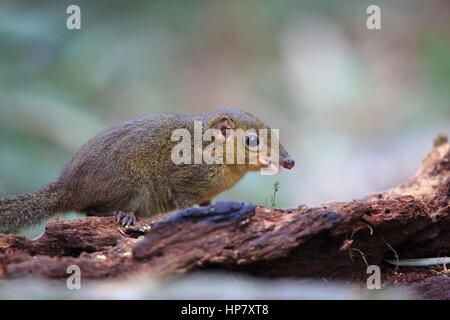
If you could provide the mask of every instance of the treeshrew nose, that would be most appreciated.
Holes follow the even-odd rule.
[[[294,167],[295,163],[294,159],[290,158],[292,157],[286,157],[288,158],[284,158],[282,162],[282,166],[285,168],[290,169]]]

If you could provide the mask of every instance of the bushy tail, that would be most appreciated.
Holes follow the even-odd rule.
[[[40,222],[47,217],[64,210],[61,199],[61,189],[55,184],[50,184],[32,193],[13,195],[0,195],[0,232],[9,232],[16,231],[21,228],[28,227]]]

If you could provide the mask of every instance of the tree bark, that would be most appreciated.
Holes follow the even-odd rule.
[[[387,191],[349,202],[332,202],[319,207],[309,207],[302,205],[295,209],[285,210],[234,204],[234,208],[216,206],[200,210],[193,208],[185,210],[169,219],[160,216],[138,222],[136,226],[126,229],[117,226],[111,217],[90,217],[69,221],[54,219],[49,222],[43,235],[33,241],[17,235],[0,235],[0,277],[6,278],[28,275],[34,275],[49,278],[65,278],[67,266],[75,264],[81,268],[84,278],[113,278],[140,272],[144,272],[156,277],[187,273],[196,270],[223,270],[242,272],[262,277],[300,277],[348,280],[365,286],[367,265],[380,265],[384,285],[400,284],[410,286],[427,298],[450,298],[450,277],[443,272],[442,266],[426,267],[397,267],[386,264],[385,259],[400,259],[450,256],[450,143],[441,139],[423,162],[417,174],[406,182]]]

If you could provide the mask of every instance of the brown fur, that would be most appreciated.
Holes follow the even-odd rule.
[[[34,224],[57,212],[76,211],[91,214],[101,214],[116,211],[133,212],[139,217],[146,217],[171,210],[208,202],[216,195],[232,187],[249,171],[256,171],[259,166],[218,164],[209,165],[205,164],[177,165],[173,164],[170,157],[173,146],[178,142],[171,142],[172,130],[179,128],[186,128],[193,134],[193,120],[202,120],[204,129],[215,127],[223,118],[229,119],[238,128],[247,129],[252,128],[256,129],[268,128],[264,123],[250,113],[233,109],[223,109],[216,112],[199,116],[168,114],[156,114],[121,123],[101,133],[89,141],[79,150],[65,167],[57,181],[33,193],[13,196],[0,196],[0,231],[10,231]],[[287,154],[281,146],[280,153]]]

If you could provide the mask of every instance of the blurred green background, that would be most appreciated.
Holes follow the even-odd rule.
[[[0,4],[0,194],[29,192],[55,179],[64,165],[81,145],[98,132],[117,122],[156,112],[202,113],[225,107],[234,107],[251,111],[280,131],[283,144],[298,163],[296,167],[277,176],[250,174],[234,188],[218,198],[263,204],[272,193],[274,181],[281,181],[276,201],[278,207],[295,207],[303,203],[310,205],[332,200],[348,200],[391,187],[414,174],[421,160],[431,148],[433,138],[437,133],[450,131],[450,1],[305,1],[293,0],[185,1],[16,1],[2,0]],[[71,3],[81,6],[82,30],[66,30],[66,9]],[[382,30],[368,30],[366,9],[369,4],[378,4],[381,8]],[[42,231],[42,224],[25,234],[33,237]]]

